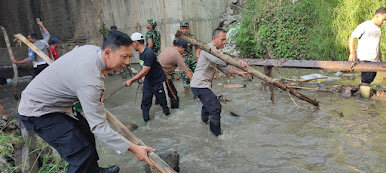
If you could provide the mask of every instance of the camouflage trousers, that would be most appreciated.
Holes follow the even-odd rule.
[[[191,71],[193,73],[196,67],[196,57],[192,55],[183,55],[184,61],[185,59],[185,64]],[[183,82],[183,87],[186,88],[190,88],[190,81],[188,77],[183,73],[185,72],[181,72],[181,78]]]

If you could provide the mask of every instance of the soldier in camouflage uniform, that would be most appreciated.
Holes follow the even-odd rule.
[[[188,51],[184,51],[186,52],[182,55],[185,61],[186,66],[193,72],[194,72],[198,59],[200,55],[200,51],[197,46],[194,46],[193,45],[189,43],[188,44]],[[181,78],[183,82],[183,86],[185,89],[185,93],[187,93],[189,92],[190,84],[189,78],[186,76],[184,72],[181,72]],[[194,37],[194,35],[190,34],[189,31],[189,23],[187,22],[181,22],[180,25],[180,31],[181,31],[190,35]],[[195,51],[195,57],[192,52],[193,48],[194,47]]]
[[[148,31],[145,36],[146,42],[147,47],[153,50],[157,55],[158,56],[160,52],[161,46],[161,36],[159,31],[155,30],[156,25],[157,27],[157,22],[152,19],[148,19],[147,22],[146,29],[147,27]]]

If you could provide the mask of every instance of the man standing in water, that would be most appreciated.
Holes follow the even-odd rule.
[[[193,73],[195,70],[198,59],[200,55],[200,51],[198,47],[196,46],[191,45],[193,44],[188,43],[187,50],[182,56],[183,56],[186,65]],[[183,72],[181,72],[181,77],[183,82],[183,86],[185,90],[184,92],[187,93],[189,92],[190,84],[190,80],[187,75]],[[180,31],[190,36],[195,37],[189,32],[190,30],[189,23],[187,22],[181,22],[180,25]],[[195,52],[195,57],[193,54],[193,49]],[[176,39],[176,41],[178,40],[180,39]]]
[[[145,38],[147,47],[153,50],[156,54],[157,55],[159,55],[161,48],[161,36],[159,31],[155,30],[156,25],[157,27],[157,23],[155,20],[151,19],[149,19],[148,21],[147,19],[146,29],[147,27],[148,31],[146,34]]]
[[[131,35],[131,39],[133,40],[133,49],[140,52],[140,64],[142,67],[142,69],[137,75],[125,82],[126,86],[130,86],[136,81],[142,79],[144,84],[143,89],[143,94],[141,106],[144,121],[146,122],[150,120],[149,112],[152,105],[152,99],[154,94],[158,102],[162,108],[165,115],[170,115],[169,108],[167,105],[166,97],[163,86],[163,82],[167,79],[166,78],[165,74],[161,66],[155,53],[144,44],[144,36],[140,33],[136,32]]]
[[[176,68],[178,66],[180,71],[184,73],[190,81],[192,77],[192,73],[189,70],[187,66],[185,64],[183,59],[181,55],[186,51],[188,45],[187,45],[186,41],[182,40],[179,40],[174,42],[172,47],[167,48],[163,49],[163,50],[158,57],[161,65],[166,74],[167,78],[165,84],[166,82],[166,85],[171,102],[171,107],[172,109],[180,107],[179,106],[179,99],[176,88],[175,87],[173,83],[171,78],[171,74]]]
[[[33,52],[31,48],[29,48],[28,51],[28,57],[21,61],[13,60],[12,63],[17,64],[23,64],[31,62],[33,62],[33,78],[35,78],[39,73],[45,69],[48,65],[43,59]],[[33,33],[30,33],[27,37],[28,40],[39,49],[47,55],[50,56],[49,49],[48,40],[49,42],[50,35],[49,33],[40,20],[38,23],[40,26],[43,32],[43,39],[41,40],[37,40],[37,34]]]
[[[375,12],[375,14],[371,20],[361,23],[352,33],[349,39],[349,47],[350,53],[348,61],[356,61],[356,60],[368,62],[375,62],[379,60],[382,61],[382,56],[380,46],[381,35],[382,35],[380,26],[383,24],[386,19],[386,10],[383,6]],[[362,94],[363,93],[367,93],[366,90],[369,91],[370,89],[370,84],[376,76],[377,72],[361,72],[361,78],[362,76],[360,87],[362,96],[367,97],[370,95],[366,94]],[[358,42],[358,47],[355,53],[355,39],[359,39]]]
[[[71,173],[80,172],[91,172],[95,173],[106,172],[115,173],[119,172],[119,166],[114,166],[107,168],[100,168],[98,164],[99,157],[95,145],[95,135],[119,154],[123,154],[128,150],[132,152],[139,160],[144,161],[150,165],[151,163],[147,155],[148,151],[155,150],[146,146],[139,146],[132,143],[112,129],[110,127],[106,118],[106,111],[104,107],[103,98],[105,87],[104,83],[106,70],[121,70],[128,65],[132,54],[132,40],[125,34],[116,30],[116,32],[110,32],[103,42],[102,48],[96,46],[88,45],[75,48],[71,51],[62,56],[61,60],[57,61],[45,69],[42,73],[32,80],[22,93],[21,100],[18,108],[19,118],[27,129],[35,131],[41,138],[57,150],[61,157],[68,162],[67,172]],[[84,115],[72,112],[73,103],[78,101],[81,103]]]
[[[196,96],[198,96],[202,104],[201,117],[203,122],[207,123],[210,117],[210,131],[216,136],[221,135],[220,115],[221,111],[221,105],[216,96],[211,89],[213,77],[214,77],[216,68],[227,74],[236,74],[243,77],[248,75],[248,73],[239,71],[229,68],[228,64],[222,60],[203,50],[200,53],[200,57],[198,61],[197,66],[193,75],[191,82],[191,87],[192,93]],[[208,45],[216,49],[220,49],[224,47],[226,40],[226,32],[222,28],[218,28],[213,31],[212,36],[212,41]],[[240,60],[240,65],[245,68],[248,64]]]

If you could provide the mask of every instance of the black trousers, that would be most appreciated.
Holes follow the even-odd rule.
[[[195,96],[198,96],[202,104],[203,104],[201,112],[202,115],[210,116],[210,121],[214,123],[219,123],[220,121],[221,115],[220,117],[221,109],[221,104],[217,98],[217,97],[213,92],[213,91],[208,88],[191,88],[192,92]]]
[[[361,82],[363,83],[370,84],[375,79],[377,72],[362,72],[361,75],[361,79],[362,77]]]
[[[68,173],[89,172],[96,172],[99,166],[97,162],[99,159],[95,146],[95,138],[93,134],[90,130],[88,122],[82,115],[78,114],[78,120],[74,119],[63,113],[50,113],[37,118],[33,117],[27,117],[19,114],[18,117],[23,123],[27,130],[32,130],[50,145],[56,149],[63,159],[69,163],[67,170]]]
[[[48,64],[41,64],[43,65],[39,65],[35,68],[33,68],[33,78],[34,78],[42,71],[47,67],[48,67]]]
[[[160,105],[162,108],[167,107],[167,104],[166,97],[162,82],[155,84],[149,84],[149,82],[145,80],[143,88],[143,94],[141,106],[142,111],[144,120],[146,121],[150,120],[149,113],[150,107],[151,109],[152,103],[153,95],[155,96],[157,101]]]
[[[179,106],[179,99],[177,91],[171,79],[167,79],[165,83],[166,83],[167,90],[168,92],[168,96],[170,97],[171,101],[171,107],[172,109],[180,107]]]

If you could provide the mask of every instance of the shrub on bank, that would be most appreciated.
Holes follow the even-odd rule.
[[[303,59],[326,60],[333,60],[346,61],[349,53],[348,46],[348,39],[351,33],[360,23],[371,19],[377,9],[385,5],[386,0],[299,0],[293,4],[293,0],[245,0],[242,15],[241,26],[236,37],[236,42],[237,48],[244,57],[262,58],[265,56],[273,58]],[[386,44],[381,44],[383,59],[386,60]],[[382,40],[386,40],[386,34],[382,34]],[[382,25],[382,31],[385,32],[386,25]]]

